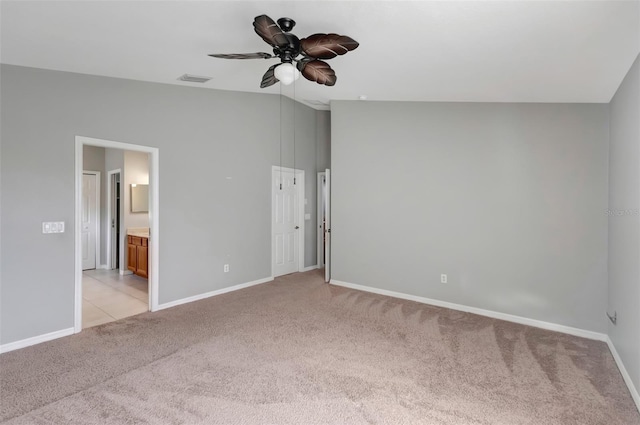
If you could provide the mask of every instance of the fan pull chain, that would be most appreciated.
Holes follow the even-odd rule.
[[[279,108],[280,118],[279,122],[280,126],[280,143],[279,147],[280,163],[280,180],[279,189],[282,190],[282,84],[280,84],[280,89]]]
[[[293,86],[293,157],[293,161],[294,175],[293,184],[296,185],[296,112],[296,82],[294,79]]]

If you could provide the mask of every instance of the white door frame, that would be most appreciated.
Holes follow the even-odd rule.
[[[101,238],[100,240],[101,227],[103,223],[100,211],[101,205],[100,203],[101,195],[100,191],[101,189],[100,185],[101,181],[101,171],[83,170],[81,174],[95,175],[96,181],[96,188],[95,192],[96,202],[97,229],[96,234],[96,247],[95,252],[96,256],[95,261],[95,269],[98,269],[102,266],[100,261],[101,255]],[[79,178],[82,179],[82,176]]]
[[[111,234],[111,229],[112,211],[113,207],[112,202],[112,179],[114,174],[120,174],[122,179],[122,169],[116,169],[107,171],[107,230],[108,228],[107,237],[107,262],[106,260],[107,269],[111,269],[113,261],[112,254],[113,242]],[[122,237],[116,242],[120,244],[120,253],[124,249],[123,242],[124,238]],[[123,221],[121,216],[119,234],[123,237]],[[120,264],[118,269],[122,270],[122,264]],[[122,181],[120,185],[122,189]],[[123,201],[121,196],[121,202]]]
[[[298,266],[296,271],[300,272],[304,270],[305,244],[304,246],[305,224],[304,216],[305,212],[305,174],[304,170],[290,168],[277,166],[273,165],[271,170],[271,174],[270,178],[272,190],[271,215],[271,234],[270,238],[271,248],[271,278],[275,277],[274,260],[273,235],[274,231],[273,224],[273,203],[275,187],[273,180],[273,175],[274,171],[293,172],[296,179],[296,185],[299,189],[298,195],[298,217],[297,217],[299,229],[298,240]]]
[[[325,185],[326,189],[325,210],[325,219],[326,223],[325,234],[326,234],[325,241],[325,282],[329,283],[331,280],[331,248],[332,240],[331,229],[332,225],[331,212],[331,202],[332,180],[332,175],[331,171],[328,167],[325,171]]]
[[[324,229],[321,221],[324,214],[325,205],[324,204],[324,181],[326,173],[324,172],[317,172],[317,227],[316,231],[317,243],[317,268],[324,268]]]
[[[159,152],[158,148],[80,136],[75,136],[75,270],[74,333],[82,332],[82,276],[81,227],[81,199],[83,152],[84,145],[143,152],[150,154],[149,175],[150,195],[149,216],[150,236],[151,240],[149,254],[149,307],[151,311],[158,311],[159,277],[159,245],[160,241],[159,222]]]

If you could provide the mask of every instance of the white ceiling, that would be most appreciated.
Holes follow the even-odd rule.
[[[74,1],[1,1],[1,62],[10,64],[148,81],[228,90],[279,93],[279,84],[267,89],[258,88],[262,75],[275,60],[224,60],[207,57],[209,53],[240,53],[272,50],[253,32],[252,21],[255,16],[266,13],[274,19],[286,16],[298,21],[293,32],[301,38],[316,32],[334,32],[351,36],[361,44],[357,50],[329,61],[339,77],[335,87],[324,87],[301,78],[296,85],[295,99],[328,102],[332,99],[355,99],[364,94],[371,100],[420,101],[546,102],[609,102],[640,50],[640,1],[329,1],[207,1],[195,2],[173,1]],[[175,81],[183,73],[214,77],[203,85]],[[283,92],[292,97],[292,87],[284,87]]]

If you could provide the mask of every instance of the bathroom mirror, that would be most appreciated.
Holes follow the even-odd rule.
[[[131,184],[131,213],[139,213],[148,212],[149,197],[148,188],[148,184]]]

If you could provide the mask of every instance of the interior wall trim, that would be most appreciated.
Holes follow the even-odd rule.
[[[49,341],[74,334],[76,328],[72,327],[36,336],[13,342],[0,345],[0,354],[16,350],[41,343]]]
[[[414,301],[421,303],[475,314],[483,316],[511,322],[535,327],[567,334],[594,340],[606,342],[609,336],[605,334],[538,320],[509,314],[492,311],[464,305],[397,292],[331,279],[330,283],[335,285],[391,297]]]
[[[272,277],[268,277],[266,278],[260,279],[212,291],[189,297],[165,303],[159,304],[157,310],[161,310],[196,301],[234,291],[269,282],[275,279]]]
[[[606,341],[618,368],[629,390],[639,412],[640,412],[640,395],[633,382],[628,372],[625,367],[623,362],[616,349],[615,346],[609,336],[607,336]]]
[[[535,327],[599,341],[602,341],[606,343],[627,386],[638,410],[640,413],[640,394],[634,384],[629,374],[610,337],[606,334],[571,327],[503,313],[427,298],[391,291],[331,279],[330,283],[335,285],[366,292],[419,302],[425,304],[432,305],[475,314],[516,323]]]
[[[345,282],[332,279],[330,283],[339,286],[387,296],[419,302],[425,304],[448,308],[512,322],[565,333],[572,335],[606,342],[611,353],[637,407],[640,412],[640,395],[614,345],[608,335],[522,317],[436,300]],[[0,354],[5,353],[74,334],[76,330],[73,327],[0,345]],[[273,281],[273,277],[261,279],[186,298],[158,305],[158,309],[160,310],[230,292],[268,282]]]
[[[0,354],[12,351],[34,345],[74,334],[76,329],[73,327],[13,342],[0,345]],[[261,279],[244,283],[214,291],[209,292],[186,298],[158,305],[158,310],[169,308],[183,304],[238,290],[264,283],[266,283],[274,280],[273,276]]]

